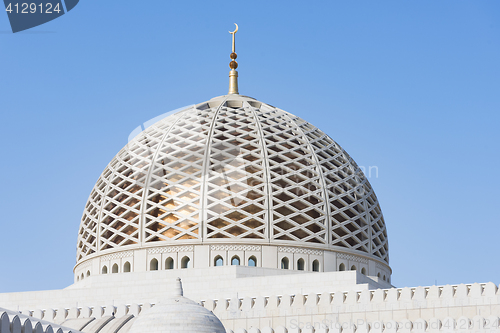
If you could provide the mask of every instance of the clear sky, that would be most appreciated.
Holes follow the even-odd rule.
[[[238,22],[237,47],[241,94],[251,96],[300,116],[323,130],[347,150],[360,166],[376,166],[379,172],[369,178],[378,196],[388,228],[393,284],[400,286],[486,282],[500,283],[499,247],[500,157],[500,4],[499,0],[285,1],[94,1],[81,0],[77,7],[61,18],[22,33],[12,34],[6,14],[0,14],[0,140],[1,148],[0,179],[0,292],[57,289],[71,285],[80,218],[89,193],[108,162],[126,143],[131,130],[157,115],[190,104],[201,102],[227,92],[231,37],[228,32]]]

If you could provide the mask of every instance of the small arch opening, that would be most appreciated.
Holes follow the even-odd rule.
[[[314,260],[312,264],[312,270],[315,272],[319,272],[320,270],[320,265],[318,260]]]
[[[186,268],[190,268],[191,266],[191,259],[188,257],[186,256],[182,258],[181,263],[181,267],[182,269]]]
[[[361,270],[361,273],[364,275],[366,275],[366,268],[363,267]]]
[[[108,269],[107,266],[103,266],[101,272],[103,274],[107,274],[108,273]]]
[[[87,271],[86,276],[89,277],[90,275],[90,271]]]
[[[379,271],[377,274],[378,279],[379,278],[381,278],[381,275]]]
[[[344,262],[343,264],[342,262],[339,266],[339,271],[345,271],[346,269]]]
[[[84,278],[84,274],[82,272],[80,280],[83,280]]]
[[[297,270],[299,270],[303,271],[305,266],[305,263],[303,259],[301,257],[297,262]]]
[[[174,269],[174,262],[173,258],[169,257],[165,260],[165,269]]]
[[[257,259],[253,256],[251,256],[248,260],[248,266],[252,267],[256,267],[257,263]]]
[[[131,270],[131,266],[130,262],[126,261],[128,262],[125,262],[123,270],[125,272],[130,272]]]
[[[281,261],[281,269],[289,269],[289,259],[287,257],[283,257]]]
[[[118,273],[118,265],[115,263],[112,267],[112,273]]]
[[[384,274],[383,279],[385,282],[386,280],[386,276]]]
[[[216,256],[214,260],[214,265],[217,266],[223,266],[223,258],[220,256]]]
[[[155,271],[158,270],[158,260],[155,258],[153,258],[150,262],[150,269],[151,271]]]
[[[355,271],[356,270],[356,266],[354,265],[353,265],[350,267],[352,268],[350,269]]]
[[[231,260],[231,265],[240,265],[240,258],[238,256],[234,256]]]
[[[81,277],[77,276],[77,282],[81,279],[79,278]]]

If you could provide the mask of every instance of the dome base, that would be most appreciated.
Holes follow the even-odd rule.
[[[377,276],[382,280],[389,282],[392,271],[388,265],[376,257],[368,255],[364,256],[357,251],[345,251],[334,249],[324,249],[312,247],[301,247],[285,245],[277,246],[273,245],[217,243],[209,245],[181,245],[133,249],[92,256],[75,266],[75,283],[84,280],[87,276],[120,273],[185,269],[237,265],[310,272],[326,272],[355,270],[364,275]]]

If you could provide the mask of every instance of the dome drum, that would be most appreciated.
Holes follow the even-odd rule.
[[[320,250],[326,253],[345,253],[372,260],[389,269],[387,234],[381,210],[371,185],[353,160],[335,141],[314,126],[287,112],[245,96],[231,95],[216,98],[172,114],[147,128],[118,153],[101,175],[91,193],[83,214],[78,236],[76,273],[83,264],[94,259],[125,251],[164,249],[171,247],[190,247],[248,244],[264,247],[279,247],[284,246]],[[203,260],[212,260],[208,254]]]
[[[94,255],[75,266],[75,282],[83,280],[90,276],[120,273],[155,271],[160,271],[172,269],[181,269],[202,268],[222,266],[248,266],[309,272],[320,272],[350,270],[355,270],[364,275],[386,277],[389,281],[391,273],[390,266],[374,256],[361,256],[354,251],[346,252],[340,252],[315,248],[288,246],[278,246],[250,244],[224,244],[220,243],[209,245],[189,245],[158,247],[152,247],[145,249],[127,250],[99,256]]]

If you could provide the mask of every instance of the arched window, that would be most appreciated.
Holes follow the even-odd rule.
[[[112,273],[118,273],[118,265],[115,263],[112,267]]]
[[[289,269],[289,259],[287,257],[283,257],[281,261],[281,269]]]
[[[107,274],[108,272],[107,266],[103,266],[102,269],[101,273],[103,274]]]
[[[385,282],[386,280],[386,276],[384,274],[383,279]]]
[[[150,261],[150,269],[151,271],[158,270],[158,260],[154,258]]]
[[[128,262],[125,262],[123,270],[125,272],[130,272],[131,270],[131,266],[130,262],[126,261]]]
[[[77,276],[77,283],[80,279],[79,276]]]
[[[190,263],[191,261],[189,257],[186,256],[182,258],[181,263],[181,268],[190,268],[191,264]]]
[[[90,275],[90,271],[87,271],[86,276],[89,277]]]
[[[381,275],[379,271],[377,274],[378,279],[379,278],[381,278]]]
[[[301,257],[297,262],[297,270],[304,270],[305,263],[303,259]]]
[[[363,267],[361,270],[361,273],[364,275],[366,275],[366,268]]]
[[[256,267],[257,263],[257,261],[255,257],[253,256],[251,256],[248,260],[248,266],[252,267]]]
[[[234,256],[231,260],[231,265],[240,265],[240,258],[238,256]]]
[[[174,262],[173,258],[170,257],[165,260],[165,269],[173,269],[174,267]]]
[[[314,260],[312,264],[312,270],[315,272],[319,272],[320,268],[320,265],[318,260]]]
[[[356,270],[356,266],[354,265],[353,265],[350,267],[352,268],[350,269],[355,271]]]
[[[221,256],[217,256],[214,260],[214,265],[217,266],[223,266],[223,258]]]
[[[81,277],[80,279],[83,280],[84,278],[84,274],[82,272]]]
[[[344,263],[341,263],[339,266],[339,271],[345,271],[346,270],[345,267]]]

